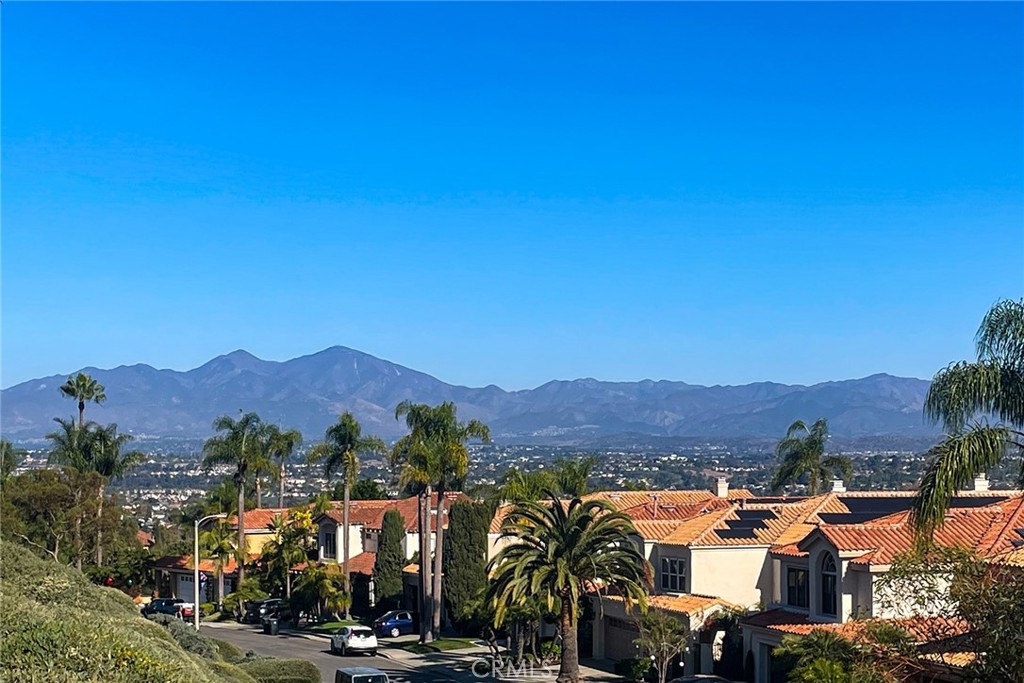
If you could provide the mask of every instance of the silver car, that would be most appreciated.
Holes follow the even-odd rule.
[[[344,655],[362,653],[376,654],[378,646],[377,638],[372,629],[368,627],[355,625],[356,626],[342,626],[331,638],[331,653]]]

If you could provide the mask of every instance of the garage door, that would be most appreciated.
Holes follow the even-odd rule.
[[[639,651],[634,641],[639,635],[638,629],[632,623],[617,619],[608,618],[605,625],[605,657],[616,661],[635,657],[639,655]]]
[[[178,582],[177,589],[175,592],[176,597],[184,600],[187,602],[193,602],[194,594],[194,588],[193,576],[189,575],[178,575]]]

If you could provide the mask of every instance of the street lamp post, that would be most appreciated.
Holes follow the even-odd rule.
[[[225,512],[220,514],[209,515],[195,521],[194,528],[194,551],[193,555],[194,577],[194,594],[193,617],[195,630],[198,631],[200,623],[200,592],[199,569],[200,556],[199,551],[199,530],[201,525],[208,521],[216,519],[224,519],[228,516]]]

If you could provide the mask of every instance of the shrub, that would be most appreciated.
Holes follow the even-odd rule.
[[[633,681],[642,681],[652,666],[650,659],[641,657],[642,658],[635,658],[623,659],[616,663],[616,673],[625,677]]]
[[[172,616],[163,614],[156,614],[152,620],[166,628],[175,641],[185,650],[207,659],[215,659],[219,651],[215,643],[211,639],[197,633],[192,625]]]
[[[211,615],[217,612],[217,607],[215,603],[209,602],[205,602],[200,605],[201,615]]]
[[[255,679],[239,667],[235,665],[222,662],[211,662],[210,667],[212,672],[218,675],[220,679],[226,683],[258,683]]]
[[[560,659],[561,653],[561,645],[553,641],[545,641],[541,643],[540,650],[540,657],[542,661],[556,661]]]
[[[313,663],[300,659],[261,659],[240,664],[239,667],[259,683],[320,683],[322,677],[319,670]]]
[[[237,663],[244,659],[245,655],[241,649],[233,643],[218,639],[210,638],[211,642],[215,645],[218,650],[221,659],[229,663]]]

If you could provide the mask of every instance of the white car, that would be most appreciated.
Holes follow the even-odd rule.
[[[377,639],[372,629],[365,626],[342,626],[331,638],[331,653],[345,655],[359,653],[368,653],[376,656],[378,645]]]

